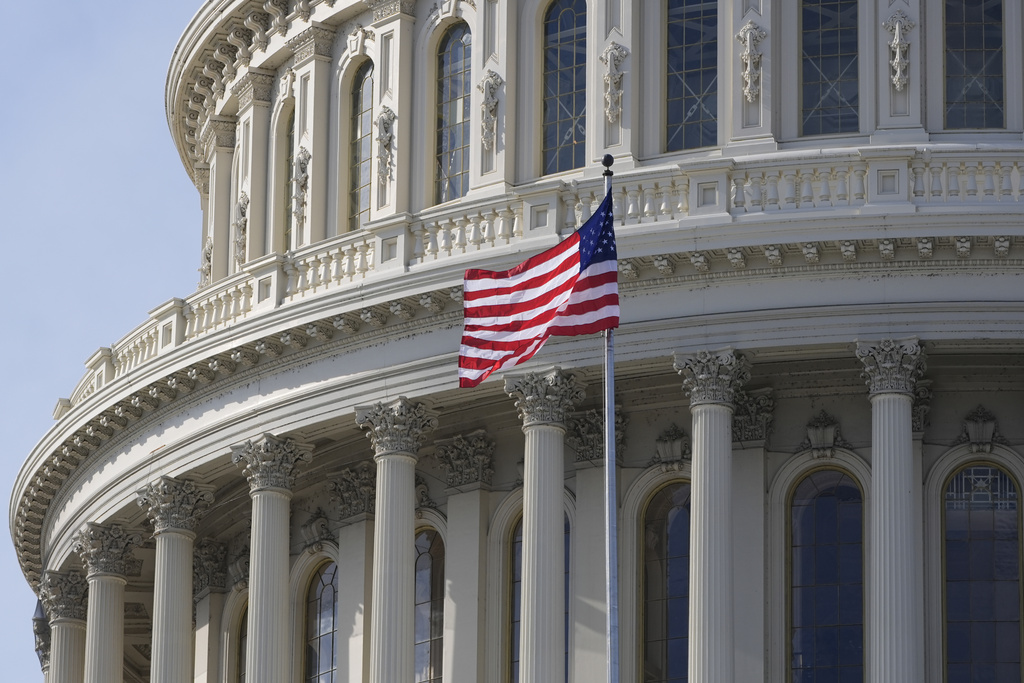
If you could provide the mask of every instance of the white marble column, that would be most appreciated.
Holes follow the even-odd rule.
[[[192,611],[193,545],[197,521],[213,501],[212,487],[164,476],[138,493],[138,505],[147,508],[148,516],[153,523],[156,542],[154,581],[152,644],[150,676],[151,683],[187,683],[192,677]]]
[[[356,423],[369,430],[377,464],[370,635],[370,683],[391,683],[414,680],[414,584],[415,468],[418,450],[424,435],[437,426],[436,416],[423,405],[400,397],[391,403],[356,408]]]
[[[564,589],[564,462],[563,458],[566,417],[584,397],[584,390],[573,375],[556,368],[550,372],[506,379],[505,390],[516,402],[525,437],[520,659],[520,683],[556,683],[565,680]]]
[[[675,356],[675,368],[684,377],[683,386],[690,399],[692,426],[689,616],[689,683],[720,683],[734,680],[733,570],[732,481],[732,431],[733,403],[736,392],[750,377],[749,363],[729,348],[715,352],[702,351],[692,356]]]
[[[45,683],[82,683],[84,679],[87,605],[87,581],[77,570],[66,573],[46,572],[40,584],[40,595],[46,614],[50,621],[50,664]]]
[[[297,464],[311,460],[311,447],[288,439],[282,439],[264,433],[258,440],[232,447],[232,461],[243,468],[249,484],[252,501],[252,518],[249,575],[248,635],[246,661],[247,682],[256,683],[277,683],[288,680],[291,668],[290,635],[290,607],[288,598],[290,502]]]
[[[923,635],[921,590],[923,571],[918,562],[917,546],[920,529],[915,527],[916,488],[922,485],[915,477],[912,417],[913,394],[916,383],[925,370],[925,357],[916,339],[895,341],[886,339],[876,343],[857,343],[857,356],[864,364],[872,408],[872,476],[870,537],[871,545],[867,584],[870,588],[867,633],[869,654],[866,680],[870,683],[923,680]]]
[[[127,532],[118,525],[103,526],[88,522],[76,536],[75,547],[87,569],[88,589],[88,613],[85,648],[85,683],[119,683],[123,681],[124,597],[127,561],[132,557],[132,549],[142,542],[141,534]]]

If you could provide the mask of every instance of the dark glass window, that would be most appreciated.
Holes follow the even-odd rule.
[[[649,503],[644,514],[643,583],[643,683],[683,683],[688,680],[688,648],[690,517],[691,491],[689,482],[675,482],[659,490]]]
[[[543,119],[542,143],[543,173],[550,174],[582,167],[585,162],[586,110],[586,0],[556,0],[549,8],[544,18]]]
[[[351,97],[351,174],[349,206],[349,230],[358,230],[369,220],[372,152],[372,108],[373,86],[373,63],[367,60],[359,69],[356,74]]]
[[[946,651],[947,683],[1021,682],[1020,518],[1017,486],[1006,473],[993,466],[973,465],[958,472],[947,485],[944,502]]]
[[[462,197],[468,192],[469,164],[471,73],[471,35],[467,24],[459,23],[449,28],[441,39],[438,55],[437,129],[436,162],[437,166],[435,200],[439,203]]]
[[[510,609],[510,683],[518,683],[519,677],[521,634],[522,560],[523,522],[521,517],[512,532],[511,563]],[[568,518],[566,516],[564,530],[564,575],[565,619],[564,623],[565,639],[565,663],[566,681],[569,681],[569,641],[570,567],[570,552],[571,532]]]
[[[799,683],[827,680],[842,683],[863,681],[863,505],[861,490],[849,475],[837,470],[818,470],[803,478],[794,490],[790,510],[791,568],[790,572],[791,664],[792,682]]]
[[[336,624],[336,596],[338,584],[337,566],[333,561],[322,565],[313,576],[307,594],[306,617],[306,626],[305,683],[334,683],[336,668],[335,646]]]
[[[804,0],[801,4],[801,118],[803,135],[818,135],[855,132],[859,131],[858,60],[858,0]]]
[[[430,529],[423,529],[416,534],[415,541],[415,654],[415,683],[440,683],[442,676],[444,610],[444,571],[445,553],[443,541],[437,531]]]
[[[717,0],[669,0],[667,14],[666,151],[674,151],[717,145],[717,33],[718,27]]]
[[[945,127],[951,129],[1005,128],[1004,101],[1003,4],[1001,0],[945,0]]]

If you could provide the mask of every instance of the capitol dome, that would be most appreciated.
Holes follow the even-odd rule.
[[[1024,58],[1021,5],[1000,0],[858,2],[851,0],[207,0],[180,37],[165,82],[170,135],[202,204],[202,224],[194,227],[197,289],[161,304],[116,344],[98,350],[15,480],[9,519],[21,569],[42,603],[33,625],[47,683],[553,683],[605,679],[603,340],[597,335],[553,338],[531,359],[470,389],[458,388],[464,273],[469,267],[503,271],[561,242],[594,214],[605,196],[602,157],[610,154],[621,318],[615,333],[615,463],[618,491],[619,680],[625,683],[1021,681],[1024,394]]]

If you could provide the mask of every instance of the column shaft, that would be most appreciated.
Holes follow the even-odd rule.
[[[86,622],[75,619],[58,619],[51,622],[51,650],[50,669],[46,678],[47,683],[82,683],[84,679],[84,673],[86,642]]]
[[[117,575],[95,574],[88,577],[89,588],[88,595],[88,617],[85,647],[85,683],[120,683],[123,679],[124,600],[125,578]]]
[[[156,534],[156,544],[151,675],[151,683],[186,683],[192,678],[192,583],[193,533],[170,529]]]
[[[534,424],[524,427],[525,440],[522,571],[520,681],[524,683],[551,683],[565,680],[564,661],[565,654],[564,623],[565,616],[564,575],[563,442],[564,428],[551,424]]]
[[[248,625],[248,644],[246,656],[247,679],[255,683],[277,683],[288,680],[290,667],[288,582],[290,493],[284,490],[267,488],[252,492],[253,505],[250,558]]]
[[[414,540],[415,458],[408,453],[392,452],[377,457],[376,502],[372,586],[373,593],[371,625],[370,683],[388,683],[414,680]]]
[[[732,547],[731,480],[732,410],[730,406],[716,403],[691,405],[693,435],[690,552],[689,670],[691,683],[721,683],[733,680]]]

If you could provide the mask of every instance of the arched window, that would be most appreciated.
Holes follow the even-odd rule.
[[[961,469],[949,481],[945,489],[943,516],[945,561],[945,642],[946,677],[947,683],[972,683],[976,681],[1021,681],[1021,570],[1020,519],[1017,485],[1005,472],[995,466],[976,464]]]
[[[521,635],[520,629],[521,623],[523,521],[521,517],[512,532],[511,555],[510,623],[510,650],[509,683],[517,683],[521,679],[519,674]],[[565,644],[565,662],[566,682],[569,678],[569,627],[570,586],[571,527],[567,516],[564,522],[564,574],[565,626],[564,640]]]
[[[718,29],[717,0],[669,0],[667,7],[667,38],[666,131],[666,152],[717,145],[717,33]]]
[[[791,558],[790,581],[790,669],[794,683],[818,680],[863,681],[863,498],[860,488],[850,475],[838,470],[824,469],[807,474],[795,487],[790,504],[790,544]]]
[[[819,135],[857,132],[859,127],[858,36],[858,0],[803,0],[800,13],[801,29],[801,119],[803,135]]]
[[[944,36],[945,42],[945,127],[951,129],[1005,128],[1004,93],[1003,4],[1001,0],[945,0]]]
[[[657,491],[647,505],[643,518],[643,640],[643,683],[684,682],[688,680],[689,551],[690,527],[690,483],[681,481],[671,483]]]
[[[542,146],[543,174],[550,174],[582,167],[585,163],[586,111],[586,0],[557,0],[549,7],[544,20],[543,117]]]
[[[435,201],[441,203],[464,196],[468,190],[469,166],[471,72],[471,34],[466,23],[457,23],[447,30],[441,40],[438,53],[437,130],[436,161],[436,180]]]
[[[248,611],[247,607],[243,610],[239,626],[239,631],[237,657],[237,679],[238,683],[245,683],[246,679],[247,636],[248,634]]]
[[[442,676],[444,597],[444,573],[445,551],[443,542],[439,533],[432,529],[423,529],[417,532],[415,539],[415,683],[440,683]]]
[[[351,163],[349,197],[349,230],[358,230],[369,220],[372,152],[372,110],[373,88],[373,63],[367,60],[356,72],[351,95],[351,118],[350,157]]]
[[[336,624],[336,597],[338,585],[337,566],[335,562],[326,562],[314,573],[307,593],[306,616],[306,646],[304,683],[331,683],[335,682],[336,662],[335,646]]]

